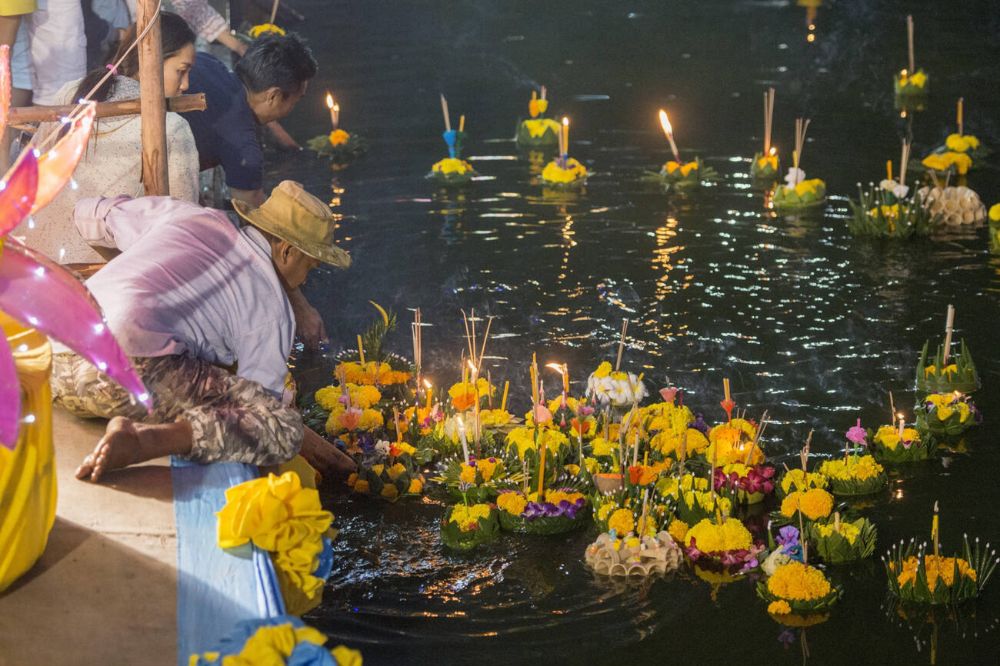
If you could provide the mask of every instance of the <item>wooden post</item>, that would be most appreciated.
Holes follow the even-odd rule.
[[[148,24],[154,23],[138,45],[140,92],[142,155],[142,180],[147,195],[169,195],[169,184],[167,162],[161,31],[159,17],[156,13],[157,0],[137,0],[137,34],[143,34]]]

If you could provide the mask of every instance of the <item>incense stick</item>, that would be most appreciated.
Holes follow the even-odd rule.
[[[448,106],[447,100],[443,94],[441,94],[440,97],[441,104],[444,120],[446,131],[451,131],[451,127]]]
[[[915,73],[915,61],[914,38],[914,24],[912,15],[907,15],[908,59],[909,72],[912,74]]]
[[[620,370],[624,348],[629,320],[630,319],[626,318],[623,320],[618,351],[615,369],[616,371]]]
[[[274,24],[280,3],[280,0],[274,0],[270,16],[269,23]]]
[[[905,185],[905,179],[910,152],[910,148],[911,148],[909,140],[904,139],[902,143],[902,151],[899,174],[899,181],[900,185]]]
[[[807,130],[810,123],[810,119],[796,118],[795,141],[795,149],[793,155],[794,168],[798,169],[800,164],[806,138]]]
[[[764,156],[766,157],[770,153],[772,132],[775,91],[774,87],[770,87],[764,94],[765,119],[764,140]]]

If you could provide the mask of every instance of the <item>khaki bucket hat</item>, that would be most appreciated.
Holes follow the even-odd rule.
[[[306,191],[299,182],[284,180],[276,186],[267,200],[257,208],[237,199],[232,200],[233,208],[244,220],[261,230],[286,241],[307,255],[328,264],[341,268],[348,268],[352,262],[348,252],[335,245],[333,240],[335,224],[334,216],[326,204]]]

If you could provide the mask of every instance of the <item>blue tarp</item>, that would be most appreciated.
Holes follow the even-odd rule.
[[[279,587],[269,555],[251,545],[225,551],[217,545],[217,513],[225,503],[225,491],[232,486],[259,477],[257,466],[236,463],[196,464],[174,457],[171,462],[178,550],[177,564],[178,576],[177,613],[178,665],[185,666],[191,654],[208,650],[231,631],[239,621],[272,617],[284,614],[285,610]]]

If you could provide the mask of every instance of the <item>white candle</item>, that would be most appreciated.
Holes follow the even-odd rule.
[[[463,450],[463,455],[465,463],[468,464],[470,458],[464,422],[464,416],[461,414],[456,415],[458,425],[458,429]]]
[[[898,435],[901,442],[903,440],[904,426],[904,417],[902,413],[898,413]]]
[[[680,159],[679,152],[674,139],[671,125],[666,112],[662,108],[659,112],[660,123],[669,142],[675,161],[680,163]]]
[[[330,112],[332,126],[335,131],[339,126],[339,106],[335,101],[332,95],[327,91],[326,100],[326,104]]]

